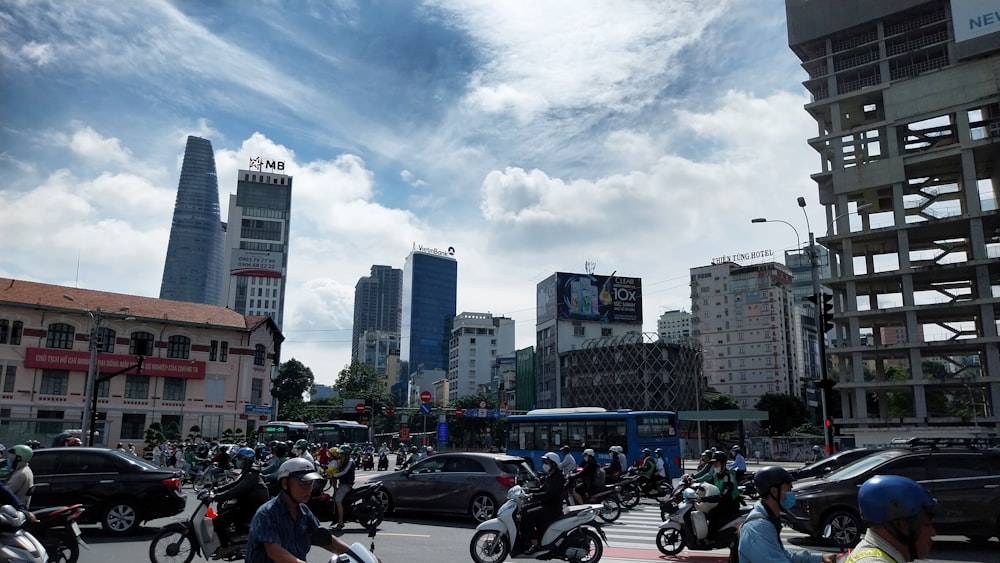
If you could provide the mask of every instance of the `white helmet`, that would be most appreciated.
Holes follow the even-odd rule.
[[[310,481],[323,479],[323,476],[316,472],[314,464],[303,458],[300,457],[287,460],[280,466],[277,475],[277,479],[279,480],[285,477],[294,477],[304,481]]]
[[[549,461],[552,465],[552,467],[557,468],[560,463],[560,459],[557,453],[551,452],[547,452],[542,456],[541,460],[543,464],[543,468],[546,461]]]
[[[620,446],[611,446],[608,450],[616,453],[621,453],[622,451],[622,447]]]
[[[583,451],[583,455],[585,456],[589,456],[594,457],[595,453],[593,449],[589,448],[588,448]]]

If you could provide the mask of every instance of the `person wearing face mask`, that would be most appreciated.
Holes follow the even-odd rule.
[[[221,543],[221,549],[225,549],[228,544],[229,526],[233,523],[243,523],[248,524],[259,507],[269,500],[268,490],[261,476],[259,468],[254,464],[256,454],[253,449],[244,447],[237,450],[234,463],[240,471],[239,477],[233,482],[215,490],[214,501],[221,507],[218,514],[214,520],[214,527]],[[223,507],[224,502],[235,499],[235,502]]]
[[[900,563],[927,558],[932,546],[932,539],[935,534],[932,520],[937,508],[937,501],[918,483],[906,477],[891,475],[884,476],[879,475],[868,479],[858,490],[858,504],[862,518],[869,527],[866,534],[843,563]]]
[[[782,525],[779,518],[782,510],[790,509],[795,503],[795,494],[791,491],[793,479],[784,468],[776,466],[769,466],[761,469],[754,474],[754,483],[760,495],[760,499],[747,516],[740,529],[738,549],[740,563],[835,563],[837,554],[815,554],[805,550],[794,553],[785,549],[780,538]]]
[[[739,495],[738,482],[735,475],[735,471],[727,467],[728,457],[724,451],[718,451],[713,454],[712,463],[712,469],[709,474],[704,477],[699,481],[713,484],[719,491],[719,495],[706,496],[701,501],[717,503],[716,507],[711,509],[707,514],[709,521],[707,541],[712,541],[715,533],[721,526],[735,518],[739,511]]]
[[[23,505],[30,506],[31,494],[34,486],[33,473],[29,463],[33,456],[33,450],[25,444],[14,446],[7,451],[8,457],[8,464],[11,470],[7,477],[6,484],[11,491],[15,494]]]

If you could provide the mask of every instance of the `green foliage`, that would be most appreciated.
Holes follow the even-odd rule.
[[[201,431],[200,426],[194,424],[189,430],[187,437],[187,441],[192,442],[197,441],[201,436]]]
[[[171,422],[163,429],[163,433],[167,441],[176,441],[181,439],[181,430],[179,425],[175,422]]]
[[[754,408],[764,410],[768,412],[769,420],[762,422],[761,426],[773,436],[785,435],[795,428],[807,422],[808,418],[806,406],[800,398],[793,396],[773,393],[769,393],[762,396]]]
[[[708,410],[724,410],[739,409],[740,407],[738,400],[733,394],[721,393],[705,400],[704,407]]]
[[[810,435],[823,436],[823,431],[820,425],[809,422],[808,423],[802,424],[792,429],[788,434],[805,434]]]
[[[153,422],[146,430],[144,436],[144,451],[150,451],[159,444],[165,441],[166,438],[163,432],[162,425],[158,422]]]
[[[343,369],[339,373],[334,386],[338,389],[341,400],[346,399],[365,399],[369,405],[387,405],[392,403],[392,397],[387,388],[383,379],[372,366],[355,359]]]
[[[314,377],[312,371],[302,363],[293,358],[281,364],[279,368],[276,380],[272,383],[271,394],[278,402],[280,410],[286,404],[297,400],[302,403],[304,394],[315,392]]]

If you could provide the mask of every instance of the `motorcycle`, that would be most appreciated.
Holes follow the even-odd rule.
[[[525,553],[530,544],[521,532],[520,525],[523,513],[531,507],[531,496],[518,484],[508,490],[507,501],[498,509],[496,517],[479,524],[470,543],[470,553],[475,563],[502,563],[509,554],[512,558],[523,557],[548,560],[560,559],[576,563],[596,563],[601,559],[607,539],[603,529],[595,522],[602,505],[583,505],[569,507],[564,515],[553,523],[544,531],[537,552]]]
[[[373,526],[377,528],[383,522],[385,507],[379,500],[384,489],[380,481],[367,481],[354,486],[344,499],[343,504],[345,512],[344,522],[352,521],[360,523],[363,527],[368,528]],[[333,496],[324,491],[311,497],[307,503],[307,505],[319,521],[337,521],[337,507]]]
[[[13,561],[29,563],[47,563],[48,559],[44,546],[29,532],[25,529],[28,519],[27,514],[9,505],[4,505],[0,510],[0,561]]]
[[[214,463],[201,472],[198,478],[193,484],[193,489],[198,490],[209,488],[217,488],[234,481],[238,478],[238,474],[232,469],[223,469]]]
[[[377,526],[367,526],[368,536],[372,539],[369,548],[365,548],[360,542],[356,542],[350,545],[346,553],[331,557],[328,563],[378,563],[378,560],[374,554],[375,548],[374,540],[377,530]],[[329,545],[332,539],[332,534],[327,528],[318,528],[312,532],[311,540],[312,544],[322,546]]]
[[[661,515],[666,513],[666,520],[660,526],[656,538],[656,546],[662,554],[670,556],[676,555],[686,548],[690,550],[699,551],[728,548],[737,534],[741,523],[752,508],[739,508],[738,514],[718,528],[713,537],[708,537],[708,519],[706,513],[717,505],[702,499],[720,495],[719,489],[713,485],[705,483],[698,486],[698,490],[689,487],[683,490],[680,503],[668,501],[661,506]]]
[[[378,471],[388,471],[388,453],[380,453],[379,456],[378,467]]]
[[[239,526],[230,534],[228,546],[222,546],[214,527],[215,514],[211,507],[212,499],[211,491],[206,489],[199,492],[197,497],[200,502],[187,521],[175,522],[164,526],[151,542],[149,549],[150,563],[166,563],[174,561],[190,561],[194,555],[200,555],[207,559],[232,561],[244,559],[248,534],[249,523]]]
[[[33,511],[36,521],[28,524],[26,529],[44,545],[50,563],[76,563],[79,557],[80,545],[89,548],[82,538],[80,529],[76,521],[85,509],[80,503],[68,506],[46,508]]]
[[[364,471],[365,470],[374,470],[375,467],[373,458],[373,454],[369,452],[364,452],[361,457],[361,462],[360,469]]]
[[[615,485],[605,485],[592,492],[591,496],[583,498],[583,504],[600,504],[602,507],[598,515],[601,520],[608,523],[613,522],[620,517],[622,509],[621,503],[618,499],[619,488]],[[578,472],[571,475],[567,478],[567,501],[570,506],[575,505],[575,499],[572,494],[576,485],[580,478],[580,473]]]
[[[624,474],[617,484],[620,488],[620,500],[623,507],[630,509],[635,507],[643,498],[654,499],[658,499],[671,494],[672,488],[668,479],[664,479],[656,481],[644,483],[640,482],[640,477],[635,469],[631,469]]]
[[[404,465],[404,461],[407,457],[407,453],[400,452],[396,454],[396,459],[395,468],[398,470],[402,469]]]

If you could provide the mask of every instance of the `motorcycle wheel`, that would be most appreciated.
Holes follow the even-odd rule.
[[[170,529],[163,529],[152,540],[149,550],[149,555],[151,563],[191,563],[196,551],[186,530]]]
[[[507,537],[501,535],[497,530],[481,530],[474,535],[470,543],[470,555],[475,563],[500,563],[505,560],[510,551],[509,541]]]
[[[605,522],[614,522],[621,516],[621,505],[618,500],[611,496],[607,496],[601,500],[602,508],[598,515],[601,520]]]
[[[623,507],[630,509],[638,505],[640,500],[640,495],[638,489],[632,486],[624,487],[620,492],[620,500]]]
[[[678,554],[683,550],[685,545],[682,531],[675,528],[661,528],[657,534],[656,539],[656,545],[659,551],[665,555],[672,556]]]
[[[567,546],[578,547],[585,549],[588,554],[579,560],[569,560],[573,563],[595,563],[599,561],[603,554],[603,545],[601,537],[593,530],[588,528],[584,528],[572,533],[567,540]]]
[[[358,513],[366,516],[358,520],[360,524],[367,529],[370,528],[378,528],[384,520],[384,508],[379,501],[372,497],[367,500],[361,507]]]
[[[77,563],[79,556],[79,544],[75,535],[71,529],[67,528],[63,533],[49,539],[45,546],[47,556],[49,563]]]

